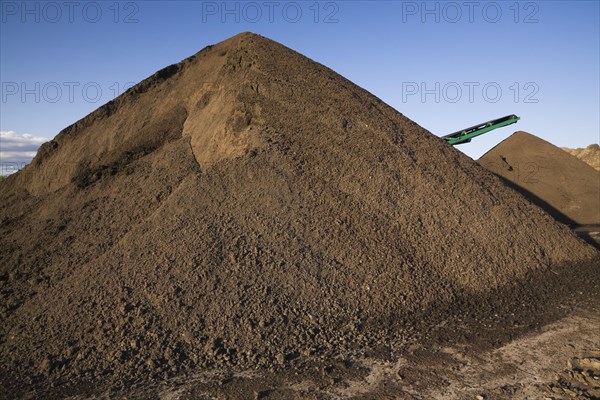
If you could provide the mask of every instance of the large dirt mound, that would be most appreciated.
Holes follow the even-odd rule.
[[[600,171],[600,145],[596,144],[592,144],[584,148],[577,148],[573,149],[569,148],[560,148],[563,150],[583,161],[595,169]]]
[[[205,49],[194,56],[161,71],[68,128],[42,147],[32,164],[2,183],[0,214],[0,281],[3,296],[0,325],[2,377],[17,382],[126,379],[132,382],[189,369],[222,365],[267,366],[309,357],[359,351],[378,341],[389,342],[441,307],[460,299],[476,298],[569,263],[597,259],[598,253],[479,165],[359,87],[330,70],[266,38],[246,33]],[[517,292],[517,301],[527,302],[528,290]]]
[[[478,162],[484,167],[506,179],[511,185],[562,222],[574,225],[600,224],[600,173],[582,161],[544,140],[525,132],[516,132],[481,157]]]

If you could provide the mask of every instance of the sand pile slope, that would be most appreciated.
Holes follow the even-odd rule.
[[[560,148],[563,150],[576,157],[589,165],[600,172],[600,145],[596,144],[592,144],[584,148],[578,148],[574,149],[566,148]]]
[[[30,166],[2,183],[0,214],[0,260],[2,293],[0,358],[3,376],[14,380],[143,379],[212,365],[265,366],[322,354],[339,354],[402,334],[432,310],[462,298],[474,298],[567,263],[592,260],[598,253],[483,168],[362,89],[332,71],[268,39],[252,34],[240,34],[163,70],[65,130],[43,147]]]
[[[525,132],[516,132],[481,157],[478,162],[484,167],[508,180],[515,188],[553,215],[560,221],[571,224],[600,224],[600,173],[582,161],[553,145],[535,136]]]

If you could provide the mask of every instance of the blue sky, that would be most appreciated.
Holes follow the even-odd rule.
[[[522,118],[518,124],[485,135],[458,148],[475,159],[516,130],[525,130],[560,146],[580,147],[599,142],[600,128],[600,10],[598,1],[459,1],[455,2],[389,1],[224,1],[2,1],[0,5],[0,80],[2,85],[0,119],[0,163],[26,162],[43,138],[52,138],[61,130],[164,66],[180,61],[204,47],[244,31],[251,31],[269,37],[331,68],[369,91],[435,134],[442,135],[491,119],[514,113]]]

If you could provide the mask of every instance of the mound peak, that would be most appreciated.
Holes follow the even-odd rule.
[[[40,374],[49,379],[105,380],[107,371],[121,379],[144,379],[184,370],[220,366],[265,367],[282,360],[346,354],[397,339],[457,301],[461,312],[494,300],[502,288],[531,284],[527,277],[561,269],[565,265],[599,258],[597,252],[486,170],[369,93],[325,67],[273,41],[251,34],[241,34],[162,70],[67,129],[40,150],[33,163],[2,183],[0,210],[0,269],[3,292],[11,295],[2,305],[0,358],[4,375],[23,381]],[[520,304],[531,302],[529,289],[509,297]]]
[[[252,71],[272,62],[269,53],[281,46],[259,35],[244,32],[214,46],[208,46],[197,54],[179,63],[166,67],[138,84],[119,97],[64,130],[53,140],[43,145],[32,163],[19,177],[18,185],[37,195],[58,190],[73,181],[87,181],[100,170],[123,164],[180,136],[189,137],[194,155],[200,166],[205,168],[223,159],[239,156],[261,144],[256,131],[262,128],[260,118],[260,107],[254,100],[258,88],[250,83]],[[74,151],[56,151],[60,148],[69,148]]]
[[[600,224],[600,174],[586,163],[548,142],[534,135],[520,131],[510,136],[481,157],[479,163],[488,169],[504,178],[514,187],[550,213],[563,222],[576,225]]]

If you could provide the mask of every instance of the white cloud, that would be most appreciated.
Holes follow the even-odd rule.
[[[27,164],[32,160],[41,144],[49,140],[48,138],[40,137],[27,134],[20,134],[13,131],[0,131],[0,175],[7,175],[15,172]]]

